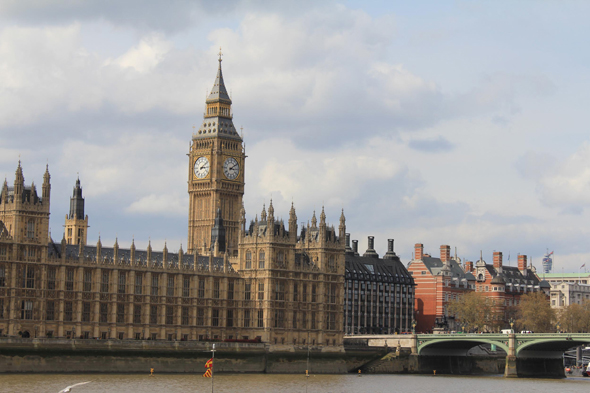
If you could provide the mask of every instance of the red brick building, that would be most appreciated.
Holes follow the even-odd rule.
[[[416,332],[428,332],[438,328],[447,328],[454,330],[454,319],[449,320],[446,305],[450,300],[455,299],[467,291],[474,290],[475,277],[470,273],[466,273],[462,267],[458,258],[451,258],[449,245],[440,245],[440,258],[425,254],[423,244],[419,243],[415,245],[414,259],[409,263],[408,270],[413,276],[415,284],[415,308]]]
[[[512,307],[518,305],[521,296],[527,293],[542,290],[547,292],[550,286],[547,282],[539,280],[532,266],[527,266],[527,255],[518,255],[518,266],[503,266],[502,252],[493,252],[493,264],[487,264],[481,256],[474,266],[473,262],[467,261],[463,267],[459,258],[450,256],[450,246],[444,245],[440,246],[440,257],[434,257],[424,253],[424,245],[418,242],[415,246],[414,259],[409,263],[408,270],[413,276],[416,285],[415,292],[415,319],[417,323],[416,332],[427,332],[435,330],[461,330],[453,315],[449,314],[447,307],[450,301],[458,298],[467,292],[474,291],[485,293],[486,296],[494,300],[497,322],[496,327],[507,327]]]

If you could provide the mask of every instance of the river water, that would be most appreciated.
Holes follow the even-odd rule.
[[[218,374],[214,380],[214,392],[238,392],[249,393],[272,392],[330,393],[351,392],[357,393],[434,392],[472,393],[477,392],[489,393],[508,392],[550,392],[561,393],[587,391],[590,387],[590,378],[569,378],[561,380],[533,379],[506,379],[501,376],[468,376],[364,375],[360,377],[353,375],[312,375],[306,380],[305,376],[296,375],[246,374]],[[10,374],[0,376],[0,392],[31,393],[56,393],[67,386],[80,382],[93,381],[88,384],[74,388],[71,393],[100,393],[104,392],[139,393],[164,393],[211,392],[211,379],[195,375],[156,374],[153,378],[147,375],[95,374]]]

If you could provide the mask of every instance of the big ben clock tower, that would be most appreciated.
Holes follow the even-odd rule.
[[[225,232],[225,242],[218,240],[219,251],[228,252],[230,256],[237,255],[238,249],[238,237],[240,214],[244,189],[245,154],[241,137],[236,130],[232,120],[231,101],[224,84],[221,65],[222,59],[219,53],[219,67],[213,88],[206,101],[206,108],[203,121],[193,136],[189,156],[189,177],[188,181],[189,207],[188,252],[192,253],[196,249],[202,253],[202,246],[211,251],[215,241],[212,237],[212,229],[216,226],[214,233],[219,233],[221,224]]]

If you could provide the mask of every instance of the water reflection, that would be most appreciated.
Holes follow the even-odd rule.
[[[360,377],[353,375],[311,375],[307,381],[304,375],[232,374],[218,374],[215,378],[215,393],[239,392],[248,393],[273,392],[306,392],[306,385],[308,393],[372,392],[376,393],[449,391],[460,393],[472,393],[476,383],[478,392],[488,393],[497,393],[501,391],[516,391],[520,393],[538,391],[578,392],[589,387],[590,378],[570,378],[562,380],[522,379],[506,379],[500,376],[427,376],[405,375],[364,375]],[[90,384],[78,387],[71,393],[100,393],[104,392],[141,393],[162,393],[211,392],[211,380],[200,375],[187,375],[157,374],[157,370],[154,378],[147,375],[91,374],[58,374],[54,375],[36,374],[23,374],[0,375],[0,392],[31,393],[47,392],[56,393],[67,386],[79,382],[92,380]]]

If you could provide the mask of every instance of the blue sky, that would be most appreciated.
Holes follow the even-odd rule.
[[[58,241],[77,172],[82,182],[90,222],[89,243],[95,243],[100,233],[104,245],[118,238],[121,245],[152,243],[173,250],[186,243],[188,201],[186,187],[188,172],[187,152],[193,125],[201,122],[206,92],[212,87],[217,65],[216,54],[223,47],[225,80],[234,100],[234,124],[243,126],[248,153],[245,203],[248,218],[253,218],[272,197],[277,215],[285,217],[293,200],[300,221],[305,222],[324,204],[329,221],[337,226],[340,210],[344,207],[348,229],[364,251],[367,235],[375,235],[377,251],[384,254],[387,238],[393,238],[403,261],[411,260],[414,243],[424,242],[426,251],[436,255],[441,244],[456,246],[461,259],[477,260],[481,249],[489,263],[493,251],[529,255],[539,267],[545,249],[555,250],[556,271],[577,271],[589,258],[590,136],[587,131],[590,83],[587,20],[590,4],[581,1],[449,2],[333,1],[311,2],[229,1],[221,2],[149,1],[37,1],[0,3],[0,172],[11,182],[20,155],[26,182],[41,183],[44,166],[48,161],[52,177],[51,233]]]

